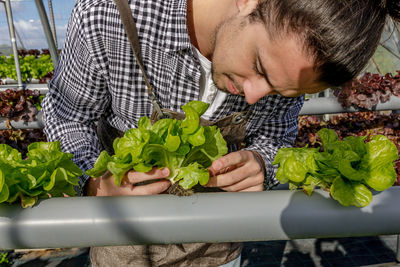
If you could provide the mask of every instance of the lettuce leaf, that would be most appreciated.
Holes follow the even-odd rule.
[[[39,198],[57,197],[66,195],[73,196],[76,194],[74,188],[78,183],[78,176],[82,175],[83,171],[76,165],[72,161],[73,154],[62,152],[59,141],[54,142],[37,142],[31,143],[28,147],[27,158],[23,160],[21,153],[7,145],[3,144],[0,145],[0,203],[4,202],[13,203],[19,199],[23,208],[34,206]]]
[[[323,128],[318,133],[322,142],[322,152],[320,148],[282,148],[278,150],[273,164],[278,164],[278,168],[276,178],[282,183],[289,183],[289,188],[294,189],[301,188],[306,194],[311,195],[315,187],[319,186],[325,190],[330,191],[332,198],[338,201],[345,206],[352,205],[358,207],[363,207],[369,204],[372,199],[372,194],[370,189],[381,191],[386,189],[393,185],[396,179],[396,173],[394,167],[394,162],[399,156],[396,146],[386,137],[382,135],[373,136],[367,143],[367,136],[356,137],[350,136],[340,140],[334,130]]]
[[[330,190],[332,198],[336,200],[344,206],[348,206],[352,205],[358,207],[363,207],[368,205],[372,200],[372,192],[363,184],[358,182],[354,182],[343,179],[341,177],[337,177],[333,182]]]
[[[388,165],[381,166],[378,168],[373,168],[368,174],[365,179],[365,182],[368,186],[377,191],[382,191],[392,186],[394,183],[396,179],[396,172],[392,164],[386,164]]]
[[[314,173],[318,170],[318,166],[315,160],[315,156],[318,150],[313,148],[282,148],[278,150],[278,151],[272,164],[278,164],[282,167],[278,169],[276,178],[282,183],[285,183],[289,181],[296,183],[302,182],[306,177],[307,173]]]
[[[108,155],[106,151],[102,151],[92,169],[86,171],[85,173],[92,177],[98,177],[108,170],[114,175],[115,184],[119,186],[124,176],[129,170],[133,170],[141,172],[146,172],[155,167],[162,168],[167,166],[170,170],[169,180],[173,183],[178,182],[185,189],[189,189],[197,184],[204,185],[209,181],[209,174],[208,169],[214,160],[224,155],[228,152],[227,145],[217,126],[200,126],[200,117],[207,109],[209,104],[199,101],[193,101],[182,106],[182,110],[185,112],[186,116],[184,120],[168,119],[162,119],[151,125],[149,118],[145,116],[140,118],[138,124],[138,128],[134,128],[125,132],[123,137],[116,139],[113,144],[115,155]]]

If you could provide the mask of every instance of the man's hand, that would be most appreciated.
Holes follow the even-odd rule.
[[[104,175],[95,179],[90,177],[86,189],[86,194],[92,196],[110,196],[133,195],[149,195],[162,193],[171,185],[170,181],[166,179],[161,179],[168,177],[169,173],[170,173],[168,168],[161,169],[153,168],[152,170],[146,173],[138,172],[132,170],[127,173],[121,182],[120,188],[115,185],[114,178],[111,173],[107,171]]]
[[[224,190],[233,192],[248,191],[262,191],[263,187],[264,177],[263,168],[257,159],[255,154],[256,152],[240,150],[226,155],[214,161],[212,165],[209,169],[211,173],[211,176],[207,186],[212,187],[219,187]]]

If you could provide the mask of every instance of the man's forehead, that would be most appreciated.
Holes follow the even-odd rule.
[[[268,71],[271,82],[278,88],[297,89],[320,87],[322,86],[317,82],[319,76],[314,67],[314,60],[309,53],[305,53],[304,44],[298,37],[292,34],[288,34],[272,40],[265,38],[263,42],[258,43],[259,56],[264,68]]]

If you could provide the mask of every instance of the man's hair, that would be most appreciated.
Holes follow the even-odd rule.
[[[314,68],[319,75],[319,81],[332,86],[338,86],[355,77],[365,66],[377,48],[386,20],[387,14],[395,20],[400,20],[400,0],[295,0],[260,0],[257,7],[249,16],[251,21],[258,21],[263,20],[272,38],[285,33],[297,33],[305,44],[305,52],[313,57],[315,64]]]

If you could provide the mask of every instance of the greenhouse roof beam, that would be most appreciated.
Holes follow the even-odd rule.
[[[400,214],[397,207],[400,202],[400,187],[393,187],[374,195],[373,200],[367,207],[361,208],[343,206],[329,197],[329,193],[321,190],[316,190],[310,198],[301,191],[275,190],[266,192],[218,193],[201,193],[186,197],[180,197],[165,194],[150,196],[110,197],[87,197],[57,198],[42,200],[32,208],[22,209],[19,204],[9,205],[0,205],[0,249],[79,247],[115,245],[187,243],[196,242],[215,242],[280,240],[314,238],[391,235],[400,233]]]
[[[384,44],[381,44],[382,47],[387,50],[387,51],[398,59],[400,59],[400,55],[399,55],[391,49],[391,48]]]

